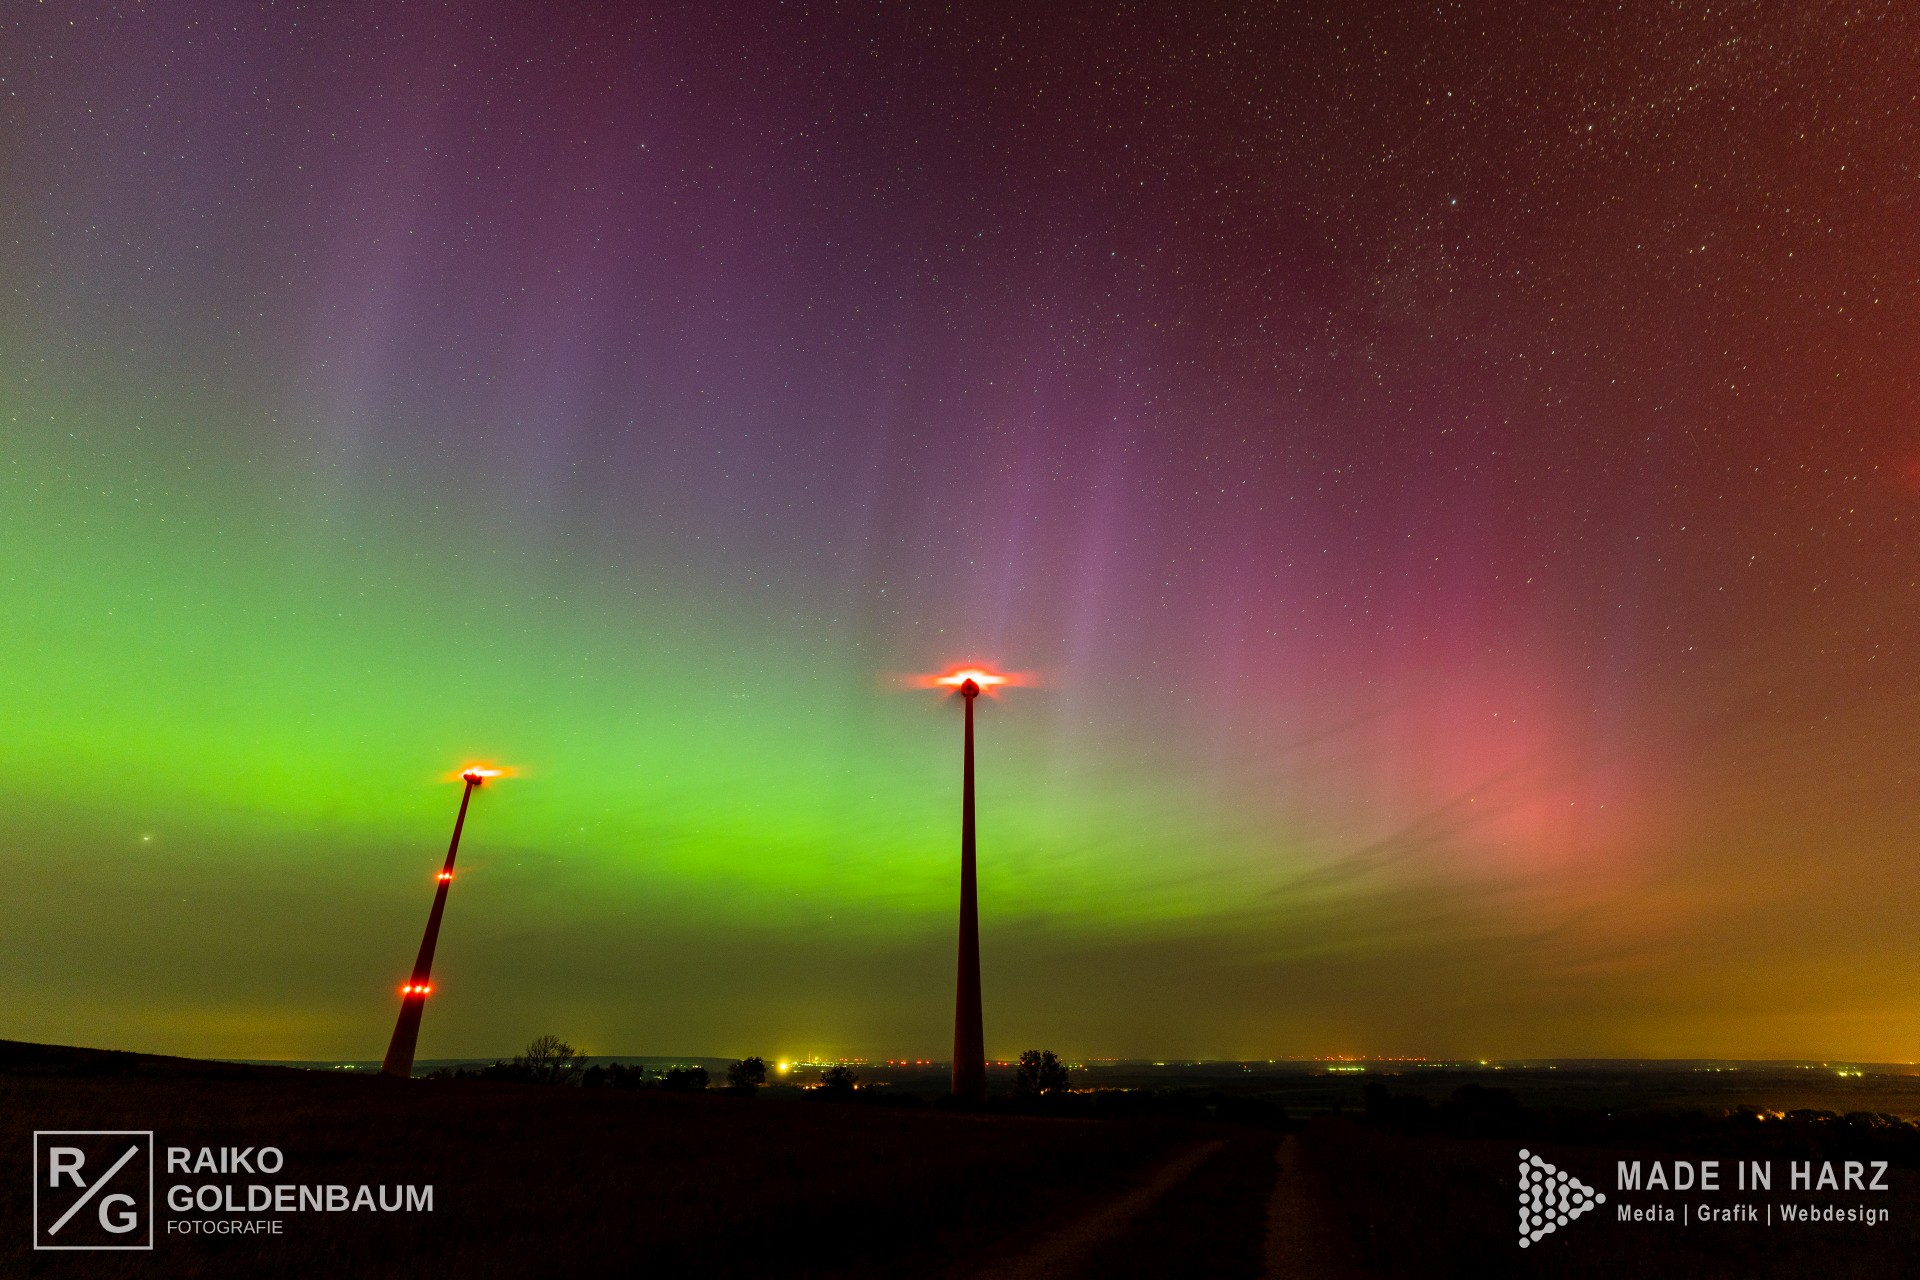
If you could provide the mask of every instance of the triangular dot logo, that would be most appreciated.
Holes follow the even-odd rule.
[[[1526,1248],[1605,1201],[1606,1197],[1573,1176],[1523,1148],[1519,1153],[1519,1246]]]

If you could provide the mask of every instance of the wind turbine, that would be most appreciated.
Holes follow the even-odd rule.
[[[977,891],[974,746],[974,701],[982,693],[1013,682],[1010,676],[978,668],[965,668],[934,679],[931,684],[955,689],[964,702],[965,716],[962,776],[961,871],[954,1043],[952,1066],[952,1094],[961,1101],[983,1102],[986,1088]]]
[[[410,978],[401,986],[402,1004],[381,1074],[405,1078],[411,1075],[420,1024],[426,998],[432,992],[431,966],[444,912],[463,826],[472,794],[489,779],[504,776],[504,770],[477,766],[464,769],[458,774],[465,784],[448,851],[442,868],[436,876],[437,888],[421,945]]]

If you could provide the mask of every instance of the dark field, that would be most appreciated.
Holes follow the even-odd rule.
[[[1786,1066],[1738,1073],[1598,1064],[1549,1072],[1414,1071],[1325,1074],[1306,1069],[1106,1067],[1085,1078],[1134,1090],[1072,1097],[1046,1114],[951,1111],[911,1094],[906,1077],[850,1103],[787,1090],[756,1097],[460,1081],[417,1081],[0,1045],[0,1274],[34,1276],[521,1276],[525,1275],[1071,1277],[1805,1275],[1838,1278],[1916,1274],[1920,1232],[1920,1131],[1864,1113],[1912,1111],[1914,1080],[1900,1076],[1843,1077]],[[60,1254],[31,1252],[29,1153],[32,1129],[155,1129],[159,1147],[279,1146],[288,1160],[278,1175],[169,1175],[159,1163],[159,1194],[172,1182],[433,1184],[433,1213],[286,1213],[280,1236],[158,1236],[153,1253]],[[1615,1222],[1612,1202],[1522,1252],[1516,1242],[1517,1150],[1528,1145],[1613,1197],[1615,1161],[1664,1159],[1889,1160],[1888,1193],[1778,1192],[1773,1202],[1871,1202],[1891,1215],[1883,1224],[1676,1225]],[[1743,1104],[1763,1112],[1815,1106],[1837,1114],[1773,1118],[1724,1113]],[[230,1216],[161,1208],[160,1220]]]
[[[1920,1122],[1920,1069],[1908,1064],[1850,1065],[1831,1064],[1596,1061],[1565,1061],[1548,1064],[1369,1063],[1361,1070],[1320,1063],[1241,1064],[1237,1063],[1096,1065],[1075,1074],[1076,1084],[1143,1089],[1198,1089],[1263,1097],[1279,1103],[1298,1117],[1363,1109],[1367,1084],[1384,1081],[1395,1094],[1416,1094],[1440,1101],[1468,1083],[1504,1090],[1528,1110],[1667,1113],[1695,1110],[1720,1111],[1745,1104],[1784,1111],[1796,1108],[1884,1112]]]
[[[813,1097],[753,1098],[464,1082],[396,1081],[284,1070],[120,1059],[96,1064],[108,1074],[69,1074],[51,1063],[20,1063],[0,1080],[1,1147],[13,1172],[0,1183],[0,1255],[9,1274],[115,1276],[529,1276],[557,1266],[587,1274],[869,1276],[990,1274],[1064,1222],[1121,1194],[1174,1152],[1214,1138],[1203,1125],[947,1113],[934,1109],[830,1103]],[[234,1181],[434,1184],[434,1213],[291,1214],[280,1237],[160,1237],[152,1254],[33,1254],[27,1169],[31,1129],[154,1128],[160,1146],[278,1146],[287,1153],[283,1172]],[[1241,1253],[1258,1263],[1257,1213],[1244,1224]]]

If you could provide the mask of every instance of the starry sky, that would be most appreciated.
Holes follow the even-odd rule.
[[[980,661],[1032,676],[980,708],[981,892],[988,1053],[1045,1045],[1075,1057],[1319,1055],[1920,1058],[1920,716],[1920,12],[1900,3],[1115,5],[85,5],[52,0],[0,16],[0,937],[5,1037],[231,1057],[378,1058],[386,1043],[468,761],[514,766],[474,799],[419,1054],[500,1055],[549,1030],[599,1053],[945,1056],[951,1041],[960,717],[911,676]]]

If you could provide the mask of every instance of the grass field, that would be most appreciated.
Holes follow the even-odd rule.
[[[1437,1073],[1395,1075],[1371,1092],[1347,1077],[1127,1095],[1129,1106],[1100,1108],[1083,1096],[1050,1115],[782,1096],[568,1088],[505,1082],[407,1080],[0,1044],[0,1148],[13,1172],[0,1174],[0,1275],[93,1277],[646,1275],[653,1276],[1043,1277],[1482,1276],[1817,1276],[1827,1280],[1911,1274],[1920,1241],[1920,1130],[1876,1120],[1727,1118],[1718,1079],[1691,1095],[1692,1072],[1537,1076],[1532,1091],[1473,1090]],[[153,1253],[33,1253],[28,1153],[33,1129],[154,1129],[160,1147],[280,1147],[285,1170],[236,1181],[434,1186],[433,1213],[292,1213],[279,1236],[160,1236]],[[1516,1247],[1517,1150],[1539,1148],[1605,1190],[1617,1159],[1889,1159],[1894,1190],[1873,1199],[1891,1215],[1879,1225],[1661,1227],[1621,1222],[1596,1211],[1525,1252]],[[1909,1095],[1904,1079],[1864,1086],[1793,1072],[1752,1075],[1733,1095],[1780,1111],[1818,1097],[1897,1103]],[[159,1184],[230,1180],[164,1173]],[[1277,1096],[1305,1123],[1278,1121]],[[161,1220],[223,1215],[161,1211]]]
[[[322,1073],[125,1060],[86,1074],[17,1067],[0,1078],[0,1145],[16,1172],[0,1180],[0,1256],[11,1274],[115,1276],[530,1276],[557,1266],[585,1274],[849,1276],[962,1275],[995,1270],[1058,1227],[1125,1191],[1156,1165],[1208,1135],[1188,1124],[950,1113],[934,1109],[643,1091],[594,1091],[529,1085],[343,1078]],[[160,1146],[277,1146],[287,1154],[284,1172],[258,1181],[434,1185],[432,1214],[292,1214],[280,1237],[161,1237],[153,1254],[32,1254],[27,1156],[32,1129],[155,1129]],[[1258,1216],[1249,1215],[1239,1251],[1258,1275]]]

